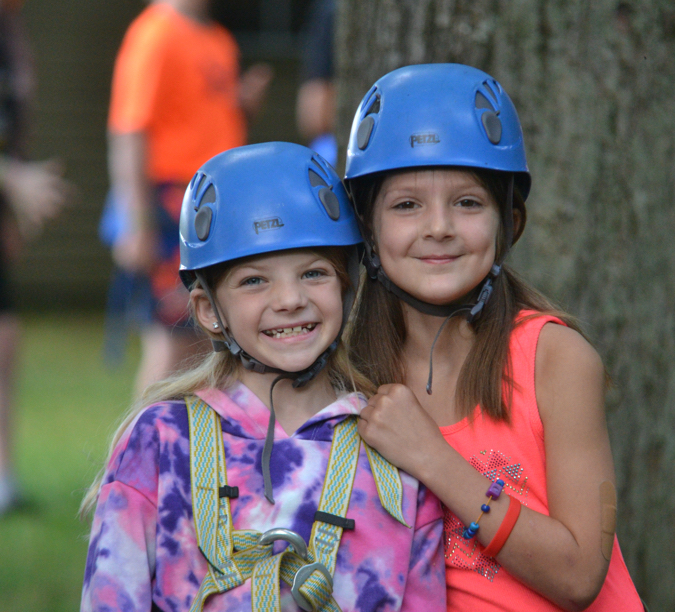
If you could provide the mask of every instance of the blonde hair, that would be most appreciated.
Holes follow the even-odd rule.
[[[79,509],[80,519],[86,518],[95,507],[102,484],[105,471],[114,450],[126,431],[147,406],[161,401],[181,400],[186,396],[206,388],[227,388],[235,382],[242,367],[240,361],[226,350],[221,352],[214,352],[187,365],[185,370],[149,386],[141,396],[131,406],[112,436],[106,461],[85,494]],[[338,395],[354,391],[360,392],[367,396],[374,394],[376,388],[370,380],[352,364],[346,344],[351,333],[347,324],[337,350],[327,359],[326,370],[331,384]],[[330,247],[310,249],[323,257],[333,265],[341,282],[343,294],[352,286],[347,271],[347,259],[344,249]],[[215,276],[220,279],[226,275],[228,268],[220,267]],[[202,326],[201,330],[214,339],[221,339]],[[191,303],[190,307],[192,320],[197,321]],[[197,280],[191,289],[201,288]]]

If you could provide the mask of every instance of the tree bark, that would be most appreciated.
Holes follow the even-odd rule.
[[[671,0],[635,0],[631,3],[601,0],[344,0],[339,3],[337,35],[338,101],[338,136],[344,152],[353,115],[361,98],[376,79],[401,65],[431,62],[461,62],[481,68],[499,80],[515,102],[523,127],[533,187],[528,203],[529,223],[511,258],[511,264],[535,285],[579,318],[602,355],[614,382],[608,394],[608,419],[616,467],[620,506],[619,536],[623,553],[639,592],[653,610],[675,610],[675,245],[675,8]]]

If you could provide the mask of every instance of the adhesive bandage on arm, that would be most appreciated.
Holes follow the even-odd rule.
[[[601,518],[601,550],[604,558],[608,561],[611,559],[616,528],[617,498],[615,487],[613,483],[609,481],[605,481],[600,484]]]

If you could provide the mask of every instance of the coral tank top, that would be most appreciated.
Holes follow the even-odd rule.
[[[497,422],[483,416],[477,408],[472,421],[467,418],[453,425],[440,428],[442,435],[473,467],[491,480],[499,478],[505,481],[504,492],[517,498],[523,505],[543,514],[549,515],[546,485],[544,434],[535,395],[535,358],[538,339],[543,326],[549,322],[563,324],[559,319],[545,315],[526,318],[534,311],[522,311],[510,339],[510,355],[515,383],[510,414],[512,423]],[[491,612],[557,611],[561,609],[513,577],[494,559],[482,554],[483,547],[476,539],[466,540],[462,537],[463,525],[449,509],[444,508],[444,538],[448,611]],[[592,612],[607,611],[642,612],[643,608],[625,564],[616,537],[606,580],[597,599],[588,609]]]

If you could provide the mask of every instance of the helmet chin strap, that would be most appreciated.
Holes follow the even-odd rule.
[[[274,504],[273,489],[270,469],[276,419],[273,398],[273,389],[279,381],[285,379],[292,379],[292,388],[298,388],[303,387],[312,380],[324,369],[331,354],[336,351],[347,320],[347,315],[343,313],[343,319],[341,327],[335,339],[317,358],[311,366],[298,372],[291,372],[269,366],[251,356],[243,350],[223,323],[217,302],[213,295],[203,274],[199,271],[194,272],[211,305],[221,330],[224,340],[212,340],[214,351],[219,352],[229,350],[233,356],[238,358],[245,369],[261,374],[270,373],[278,374],[271,384],[270,391],[270,415],[261,460],[265,496],[270,503]],[[354,299],[350,299],[345,306],[345,310],[350,309]]]
[[[379,282],[391,293],[423,314],[441,317],[445,319],[442,323],[432,343],[429,361],[429,374],[426,388],[427,394],[432,395],[433,357],[433,351],[442,331],[449,320],[459,314],[466,313],[466,321],[471,324],[480,316],[493,291],[493,281],[498,277],[502,270],[502,265],[512,245],[514,232],[513,225],[513,199],[514,175],[511,174],[508,182],[506,203],[503,220],[504,228],[505,248],[500,258],[493,264],[489,273],[483,281],[475,303],[464,302],[465,296],[456,303],[444,305],[437,305],[419,300],[393,283],[382,268],[379,257],[374,251],[371,242],[365,239],[364,264],[370,278]],[[357,215],[358,222],[363,226],[361,216]]]

